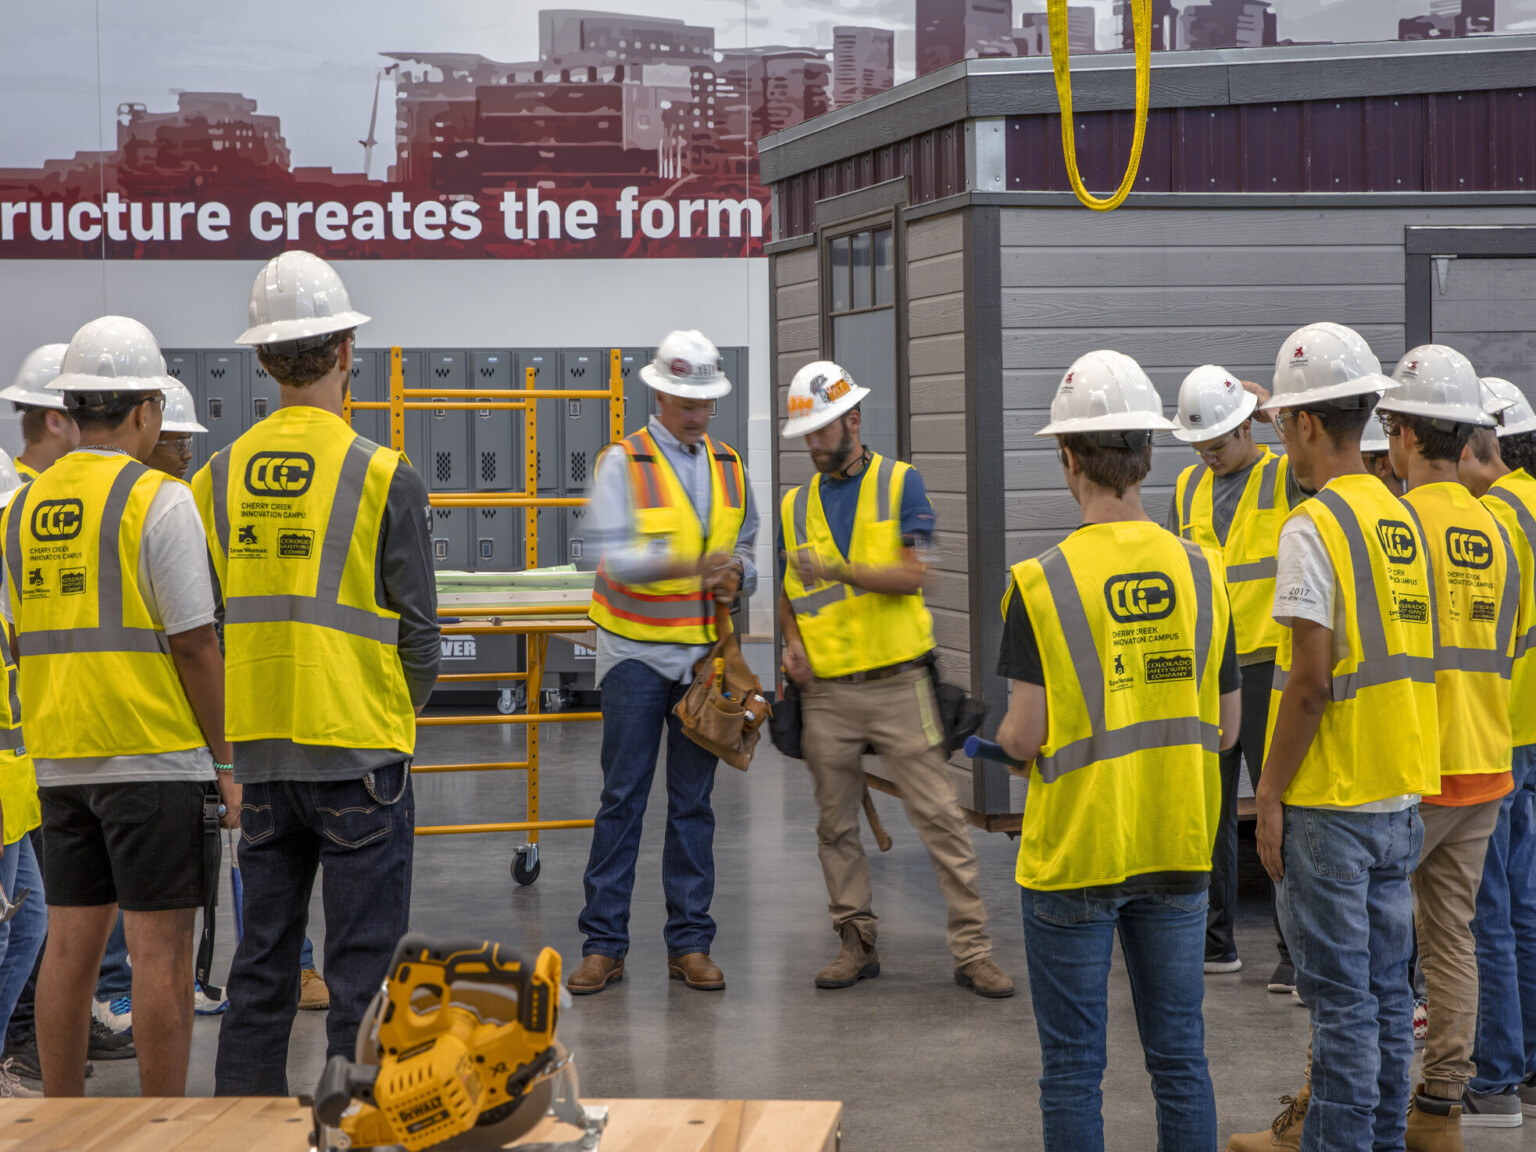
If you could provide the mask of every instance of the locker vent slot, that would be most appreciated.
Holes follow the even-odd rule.
[[[482,451],[481,456],[480,469],[482,483],[492,483],[496,478],[496,454],[491,451]]]
[[[571,474],[570,481],[574,484],[584,484],[587,477],[587,454],[583,452],[573,452],[571,456],[570,470]]]
[[[479,375],[483,378],[489,379],[494,378],[496,371],[494,366],[485,365],[481,365],[479,369]]]
[[[583,519],[587,509],[580,507],[574,507],[570,509],[571,515],[573,520],[579,520]]]
[[[446,451],[438,451],[436,455],[435,470],[438,483],[446,483],[451,479],[452,471],[451,453]]]
[[[444,508],[432,509],[439,520],[445,519],[450,516],[453,510]]]
[[[498,510],[493,508],[483,508],[479,510],[482,518],[485,519],[495,519]]]

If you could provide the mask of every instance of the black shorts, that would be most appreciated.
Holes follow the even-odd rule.
[[[205,853],[204,798],[215,784],[190,781],[160,781],[49,786],[39,788],[44,839],[43,868],[48,905],[88,907],[116,903],[125,911],[157,911],[203,907],[205,900]]]

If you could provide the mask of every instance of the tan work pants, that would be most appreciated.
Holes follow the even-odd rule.
[[[1419,812],[1425,831],[1420,862],[1410,878],[1415,898],[1415,926],[1428,1003],[1428,1029],[1422,1064],[1426,1092],[1434,1097],[1459,1099],[1475,1071],[1472,1059],[1478,1004],[1478,978],[1474,940],[1470,930],[1488,842],[1496,824],[1501,800],[1460,807],[1420,804]]]
[[[990,954],[992,945],[985,931],[986,912],[977,887],[977,859],[946,771],[941,724],[929,674],[923,670],[910,670],[884,680],[857,684],[815,680],[802,693],[802,744],[819,808],[818,851],[827,886],[835,930],[852,923],[871,947],[877,938],[870,877],[859,826],[864,784],[861,757],[867,744],[881,756],[888,778],[895,783],[909,819],[928,852],[948,909],[947,941],[958,967]]]

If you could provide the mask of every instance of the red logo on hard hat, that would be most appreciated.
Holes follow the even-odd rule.
[[[681,377],[691,375],[691,366],[688,361],[682,358],[674,358],[669,365],[669,370],[674,377]]]
[[[1230,391],[1234,389],[1235,385],[1232,380],[1229,379],[1225,381],[1224,386],[1226,390]]]
[[[1293,352],[1293,358],[1301,358],[1304,354],[1304,346],[1297,345]]]
[[[1066,375],[1063,382],[1069,384],[1072,382],[1075,374],[1073,371],[1069,371]]]
[[[1410,373],[1416,372],[1418,367],[1418,361],[1414,360],[1409,362],[1405,369],[1405,372]]]

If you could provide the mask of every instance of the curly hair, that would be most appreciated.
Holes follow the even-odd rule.
[[[292,387],[305,387],[321,379],[336,366],[341,345],[352,338],[356,328],[332,333],[319,347],[291,354],[280,351],[286,346],[282,344],[257,346],[257,355],[262,367],[281,384]]]

